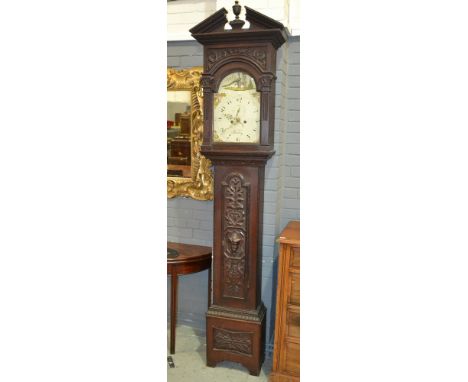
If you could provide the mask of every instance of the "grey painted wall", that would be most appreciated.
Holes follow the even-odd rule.
[[[293,37],[278,51],[277,68],[275,142],[276,153],[267,164],[265,174],[265,184],[262,271],[262,299],[267,309],[267,355],[271,351],[273,344],[278,249],[276,243],[276,239],[283,228],[291,220],[298,220],[300,216],[299,171],[299,131],[300,111],[299,104],[300,88],[300,44],[299,37]],[[212,246],[213,212],[213,203],[182,198],[168,199],[167,223],[168,241]],[[207,307],[207,287],[208,271],[181,277],[179,285],[178,323],[190,325],[202,332],[205,332],[205,315]],[[167,62],[169,67],[184,68],[203,65],[202,46],[194,41],[167,42]],[[169,283],[168,279],[168,315],[169,313]]]
[[[198,201],[181,197],[167,200],[167,229],[168,241],[211,246],[213,231],[213,201]],[[194,274],[180,277],[179,282],[178,323],[192,326],[202,332],[205,332],[205,314],[207,309],[208,299],[207,291],[208,287],[208,270]],[[201,45],[194,41],[179,41],[167,43],[167,67],[184,68],[203,65],[202,49]],[[168,277],[168,295],[167,310],[169,318],[170,306],[170,281]]]

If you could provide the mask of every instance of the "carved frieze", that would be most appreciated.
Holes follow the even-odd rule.
[[[231,308],[223,306],[211,305],[207,313],[207,317],[220,317],[234,319],[238,320],[239,319],[247,321],[258,322],[262,322],[265,316],[266,312],[266,307],[262,303],[254,310],[244,310],[237,308]]]
[[[267,53],[265,48],[259,47],[246,48],[234,47],[229,48],[209,48],[207,56],[207,69],[209,70],[216,64],[220,61],[233,56],[239,57],[240,56],[244,56],[248,58],[259,66],[263,70],[265,70],[267,65]]]
[[[215,327],[213,328],[214,350],[225,350],[239,353],[245,355],[252,355],[252,339],[253,333],[249,332],[242,332],[232,331],[220,328]]]
[[[246,271],[246,235],[247,229],[246,225],[247,201],[249,184],[246,184],[241,174],[235,173],[230,173],[222,184],[224,197],[223,236],[222,244],[223,260],[223,296],[240,299],[244,299],[248,286],[245,282]]]

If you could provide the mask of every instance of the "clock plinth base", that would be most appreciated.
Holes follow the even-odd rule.
[[[260,372],[264,359],[265,329],[265,323],[266,309],[262,302],[256,310],[249,311],[212,305],[209,309],[206,316],[207,320],[207,366],[214,367],[218,363],[224,361],[238,362],[248,369],[251,375],[258,376]]]

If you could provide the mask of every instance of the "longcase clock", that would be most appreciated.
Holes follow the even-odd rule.
[[[227,12],[224,7],[191,29],[192,36],[204,46],[204,69],[201,81],[204,93],[204,133],[201,151],[214,165],[214,227],[213,250],[213,303],[209,308],[206,316],[207,334],[207,365],[212,367],[225,360],[241,363],[254,375],[259,374],[264,358],[266,308],[261,300],[262,218],[263,210],[264,176],[266,162],[273,155],[276,51],[286,40],[287,35],[282,24],[246,6],[245,11],[249,27],[239,17],[241,7],[236,0],[233,9],[235,17],[227,30]]]

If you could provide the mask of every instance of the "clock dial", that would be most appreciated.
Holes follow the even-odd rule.
[[[214,142],[251,143],[259,143],[260,133],[260,93],[256,91],[255,81],[252,77],[243,72],[235,72],[224,77],[220,84],[218,92],[214,96]]]

